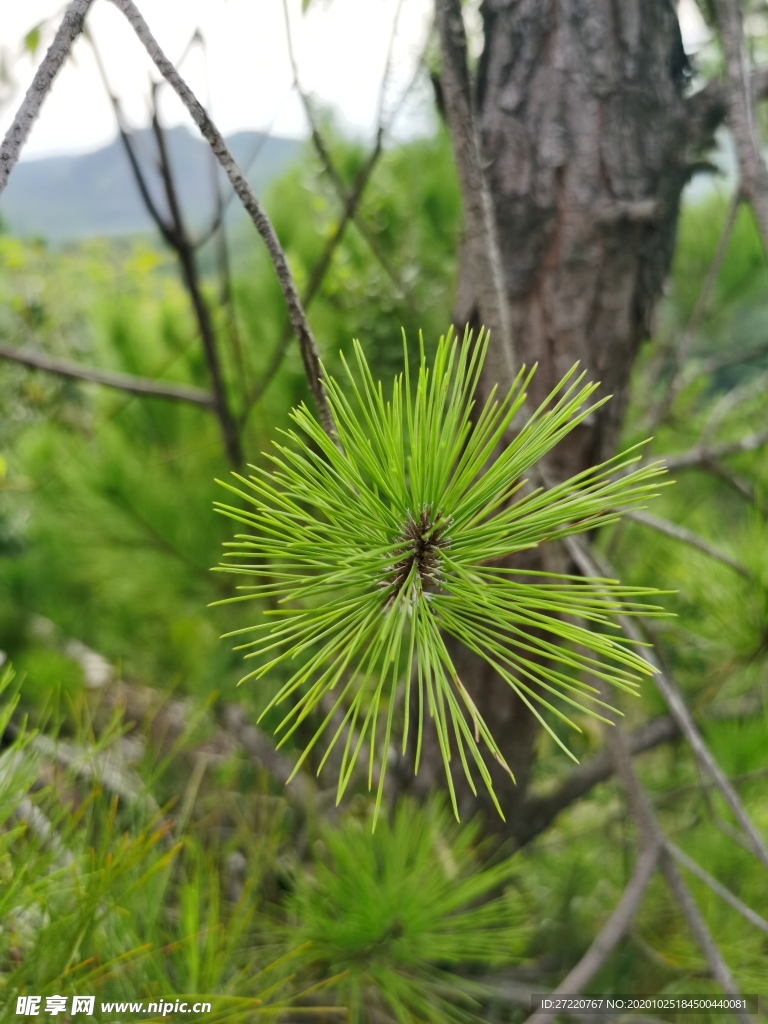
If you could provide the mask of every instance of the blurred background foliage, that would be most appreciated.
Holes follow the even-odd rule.
[[[628,880],[631,829],[615,781],[596,787],[523,850],[488,848],[474,824],[455,825],[441,803],[405,804],[370,836],[365,787],[335,810],[330,781],[299,778],[284,791],[283,762],[252,723],[281,681],[237,689],[241,660],[218,635],[254,621],[253,606],[206,607],[232,591],[230,579],[210,572],[231,529],[211,512],[216,476],[227,474],[216,421],[207,411],[37,373],[3,361],[0,377],[0,649],[18,675],[4,678],[5,729],[0,760],[0,1006],[10,1015],[17,995],[93,991],[108,999],[211,993],[218,1019],[249,1019],[258,1000],[288,1021],[347,1005],[354,1021],[521,1020],[528,1014],[514,985],[553,986],[587,947]],[[765,744],[768,643],[768,455],[760,448],[731,456],[726,480],[703,467],[681,471],[651,511],[691,529],[749,570],[748,577],[671,538],[627,520],[598,539],[627,583],[669,588],[663,602],[676,616],[655,626],[659,654],[672,668],[706,736],[760,830],[768,830]],[[90,240],[58,247],[0,234],[0,339],[98,367],[205,387],[207,378],[190,306],[171,257],[152,236]],[[354,224],[349,224],[311,308],[311,321],[331,373],[357,336],[375,373],[386,380],[401,363],[401,329],[434,343],[453,303],[461,208],[447,137],[440,133],[385,150],[360,205],[384,258],[376,258]],[[750,213],[741,210],[711,299],[681,368],[681,385],[655,433],[654,454],[732,440],[766,427],[768,271]],[[238,356],[218,293],[214,248],[203,249],[200,262],[229,381],[238,398],[247,460],[256,464],[307,388],[298,351],[291,343],[259,400],[246,402],[271,365],[287,321],[282,296],[266,257],[241,219],[231,229],[234,312],[240,343]],[[670,836],[750,905],[764,905],[761,869],[729,836],[724,813],[681,742],[644,754],[637,766]],[[637,367],[625,441],[647,437],[650,414],[673,373],[672,342],[688,322],[726,216],[729,199],[714,192],[682,213],[670,289]],[[633,928],[589,987],[592,992],[706,991],[701,957],[656,879]],[[302,289],[337,225],[340,203],[308,147],[269,190],[266,204]],[[692,878],[695,896],[743,991],[763,988],[768,940]],[[551,793],[571,769],[543,734],[533,791]],[[344,180],[352,180],[366,158],[362,148],[334,134],[329,148]],[[631,727],[666,711],[651,685],[625,710]],[[595,725],[585,719],[575,753],[588,759],[602,744]],[[24,800],[42,816],[19,819]],[[55,735],[58,754],[39,741]]]

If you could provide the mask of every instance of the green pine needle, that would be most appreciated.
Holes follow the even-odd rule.
[[[479,823],[457,826],[440,800],[419,806],[404,799],[392,816],[384,815],[374,837],[367,833],[363,822],[347,816],[335,829],[324,829],[321,843],[312,845],[316,861],[298,876],[290,902],[290,925],[285,936],[292,947],[300,946],[296,961],[311,978],[340,977],[336,987],[338,1002],[347,1008],[350,1022],[381,1020],[430,1024],[479,1024],[480,1000],[490,994],[460,970],[480,966],[501,969],[520,963],[531,936],[534,913],[530,898],[520,887],[517,877],[522,868],[515,857],[490,865],[484,857],[488,851],[477,845]]]
[[[492,392],[482,409],[474,401],[489,337],[459,341],[449,332],[439,343],[433,366],[427,366],[422,342],[419,374],[414,381],[407,370],[395,380],[390,399],[373,379],[358,341],[354,343],[357,375],[345,364],[345,387],[328,377],[326,387],[337,436],[330,438],[304,404],[291,413],[299,431],[283,431],[290,444],[275,444],[271,472],[256,468],[249,478],[234,474],[239,485],[221,484],[248,505],[246,509],[216,502],[217,510],[250,528],[227,546],[225,571],[257,578],[232,600],[265,599],[272,605],[258,625],[227,636],[252,632],[257,637],[240,646],[259,665],[242,680],[263,678],[279,665],[290,664],[293,673],[268,706],[291,705],[278,728],[283,744],[331,693],[334,701],[296,765],[297,771],[339,711],[343,715],[319,767],[336,744],[344,742],[337,796],[340,800],[366,744],[370,789],[378,763],[377,812],[380,805],[389,747],[397,731],[405,753],[413,729],[417,772],[426,721],[436,730],[454,809],[457,813],[451,768],[457,757],[474,792],[476,771],[499,809],[486,762],[488,754],[509,771],[493,735],[471,697],[471,680],[460,681],[451,657],[449,638],[472,650],[498,673],[564,750],[572,756],[549,722],[553,717],[580,732],[568,713],[571,708],[600,717],[605,705],[587,680],[591,675],[633,695],[651,668],[616,632],[615,615],[656,611],[636,601],[657,591],[619,586],[617,581],[509,569],[508,557],[543,543],[597,528],[652,497],[664,470],[661,463],[626,471],[640,456],[635,448],[546,490],[527,488],[523,475],[605,400],[591,401],[597,388],[572,369],[539,408],[519,425],[533,370],[521,370],[508,395]]]

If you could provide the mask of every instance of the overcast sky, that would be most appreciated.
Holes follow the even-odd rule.
[[[282,0],[144,0],[138,5],[168,57],[177,59],[198,26],[208,45],[208,76],[200,50],[191,54],[181,70],[201,99],[210,91],[212,115],[226,134],[244,128],[268,129],[279,135],[300,136],[306,131],[300,103],[291,88],[292,77],[287,50]],[[302,16],[300,0],[288,0],[302,86],[336,108],[346,127],[357,132],[370,131],[375,121],[379,90],[398,0],[315,0],[308,13]],[[114,116],[103,90],[89,45],[82,39],[75,44],[73,59],[60,72],[26,147],[25,157],[97,148],[115,137]],[[150,62],[119,11],[107,2],[94,3],[88,21],[105,63],[114,89],[121,97],[130,120],[137,125],[146,123],[146,99]],[[17,90],[0,111],[0,133],[4,133],[42,55],[18,57],[26,32],[44,19],[53,19],[43,35],[44,48],[60,18],[64,0],[0,0],[0,45],[17,81]],[[412,75],[427,30],[431,0],[403,0],[394,47],[388,101],[392,106]],[[186,116],[170,90],[165,88],[161,110],[166,124],[186,122]],[[415,130],[413,105],[399,126],[402,131]]]
[[[199,97],[209,97],[214,118],[225,134],[250,127],[292,137],[303,135],[306,128],[299,100],[291,89],[292,77],[287,49],[282,0],[141,0],[140,6],[154,34],[170,59],[177,59],[198,26],[208,45],[208,75],[200,50],[193,51],[181,70]],[[301,14],[301,0],[288,0],[303,89],[315,93],[336,110],[348,131],[370,132],[375,122],[379,87],[399,0],[315,0],[306,16]],[[73,58],[61,72],[26,145],[25,158],[101,147],[115,136],[114,116],[102,87],[89,45],[82,39],[75,44]],[[147,82],[153,69],[127,23],[110,3],[99,0],[89,14],[90,29],[101,51],[113,86],[134,126],[146,124]],[[52,22],[43,32],[42,45],[46,47],[60,18],[64,0],[0,0],[0,51],[17,80],[15,92],[0,110],[0,135],[4,133],[42,55],[18,57],[27,31],[46,18]],[[425,39],[432,0],[403,0],[400,8],[388,97],[392,105],[411,77]],[[704,29],[692,0],[681,0],[680,15],[687,47],[696,49]],[[399,123],[399,134],[410,134],[427,124],[429,103],[412,104]],[[163,92],[161,110],[165,124],[190,123],[178,102],[167,87]]]

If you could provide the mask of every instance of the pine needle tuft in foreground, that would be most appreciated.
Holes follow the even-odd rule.
[[[267,457],[273,466],[224,484],[246,507],[217,503],[217,510],[249,528],[227,545],[225,571],[254,578],[234,600],[256,599],[269,605],[258,625],[226,635],[256,634],[239,648],[259,665],[243,679],[259,679],[288,664],[292,673],[268,706],[290,705],[278,729],[283,744],[323,704],[323,719],[297,762],[296,771],[334,721],[321,768],[335,745],[343,744],[338,787],[339,801],[366,746],[369,789],[377,778],[377,812],[380,805],[390,745],[396,732],[418,769],[426,723],[436,730],[455,813],[457,809],[451,770],[458,759],[474,792],[477,773],[499,809],[486,760],[488,754],[509,771],[491,730],[471,698],[471,680],[460,680],[450,652],[456,641],[485,661],[508,684],[567,754],[571,752],[553,728],[554,719],[579,731],[568,711],[600,715],[607,709],[590,677],[632,694],[652,669],[619,632],[615,616],[656,610],[638,602],[656,590],[623,587],[616,581],[520,570],[511,566],[511,555],[567,536],[594,530],[652,498],[665,469],[659,464],[628,470],[640,458],[637,447],[548,489],[530,487],[524,477],[557,443],[608,399],[591,400],[598,387],[572,369],[537,410],[525,416],[526,389],[535,371],[522,369],[506,396],[493,390],[483,406],[474,401],[489,337],[457,339],[449,332],[439,343],[433,365],[428,366],[423,347],[415,380],[407,369],[396,378],[389,398],[374,380],[358,342],[354,342],[356,373],[344,362],[347,381],[325,380],[337,436],[331,438],[304,404],[291,412],[295,426]]]

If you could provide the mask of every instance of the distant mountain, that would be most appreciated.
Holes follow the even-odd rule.
[[[56,244],[97,236],[115,236],[153,231],[153,224],[143,205],[120,138],[100,150],[82,155],[50,157],[21,162],[15,169],[0,202],[0,219],[14,235],[43,237]],[[212,159],[208,145],[184,127],[177,127],[166,132],[171,164],[176,175],[182,208],[191,227],[201,227],[212,215]],[[270,181],[283,172],[297,156],[302,142],[297,140],[272,137],[253,131],[235,133],[226,141],[241,168],[250,167],[246,176],[260,197]],[[133,135],[159,210],[167,210],[156,164],[156,149],[151,131],[145,130]],[[218,181],[223,186],[223,173],[218,169]],[[238,204],[234,202],[229,205],[234,212]]]

